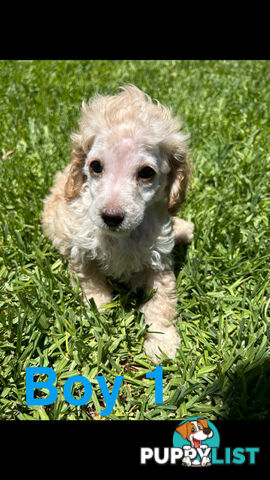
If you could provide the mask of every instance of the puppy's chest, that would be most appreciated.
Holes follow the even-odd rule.
[[[133,274],[140,272],[146,268],[152,268],[158,270],[162,270],[167,262],[168,265],[168,256],[172,248],[169,241],[166,249],[159,249],[158,242],[150,243],[143,239],[144,238],[138,239],[127,238],[121,239],[108,238],[101,241],[97,249],[95,258],[103,272],[110,277],[126,281],[130,280]]]

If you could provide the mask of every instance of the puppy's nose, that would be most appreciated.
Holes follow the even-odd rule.
[[[111,228],[115,228],[119,226],[122,222],[124,218],[124,214],[122,210],[118,209],[114,209],[116,210],[105,210],[103,211],[101,216],[106,225],[110,227]]]

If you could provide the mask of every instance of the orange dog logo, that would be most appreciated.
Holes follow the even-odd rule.
[[[203,442],[213,436],[213,432],[211,428],[210,428],[206,419],[197,418],[197,420],[186,421],[176,428],[176,432],[180,434],[183,440],[187,440],[191,445],[185,445],[182,447],[186,450],[186,454],[183,460],[183,464],[187,466],[203,466],[210,465],[211,461],[207,453],[208,447]],[[192,459],[190,455],[191,450],[194,451],[194,449],[199,452],[199,458]],[[200,455],[202,451],[205,455]]]

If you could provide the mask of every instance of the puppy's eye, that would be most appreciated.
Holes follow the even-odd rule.
[[[90,172],[94,173],[95,174],[100,174],[102,172],[103,168],[99,160],[93,160],[90,164]]]
[[[148,180],[153,179],[153,178],[156,174],[155,170],[149,166],[147,166],[143,168],[138,172],[138,177],[139,179]]]

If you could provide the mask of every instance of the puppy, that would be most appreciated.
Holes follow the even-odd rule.
[[[141,307],[149,331],[144,344],[145,352],[157,363],[164,352],[169,358],[174,358],[180,341],[174,322],[176,317],[176,280],[172,268],[171,251],[176,243],[189,242],[193,239],[193,224],[173,216],[185,199],[190,172],[186,142],[188,137],[180,131],[181,123],[178,118],[173,118],[169,110],[132,85],[125,85],[119,94],[108,96],[95,95],[88,104],[83,102],[79,130],[71,136],[73,143],[72,160],[65,170],[57,174],[55,183],[45,201],[42,221],[44,232],[63,256],[67,258],[72,281],[74,284],[74,273],[78,277],[86,305],[91,296],[99,309],[111,301],[112,292],[106,278],[129,282],[133,289],[144,285],[148,294],[155,289],[155,295]]]
[[[175,429],[181,435],[183,439],[187,439],[190,443],[192,448],[196,449],[206,447],[202,442],[209,438],[213,437],[213,432],[208,425],[207,419],[202,419],[198,418],[198,420],[191,421],[187,421]],[[211,463],[209,456],[203,456],[201,463],[198,459],[191,462],[190,456],[186,455],[183,461],[187,466],[202,464],[200,465],[204,466]],[[189,447],[184,446],[183,448],[187,448],[189,451]]]
[[[207,419],[198,418],[198,420],[191,421],[187,421],[178,427],[177,426],[176,430],[183,438],[188,440],[193,448],[199,448],[203,440],[213,437],[213,432],[208,425]]]

